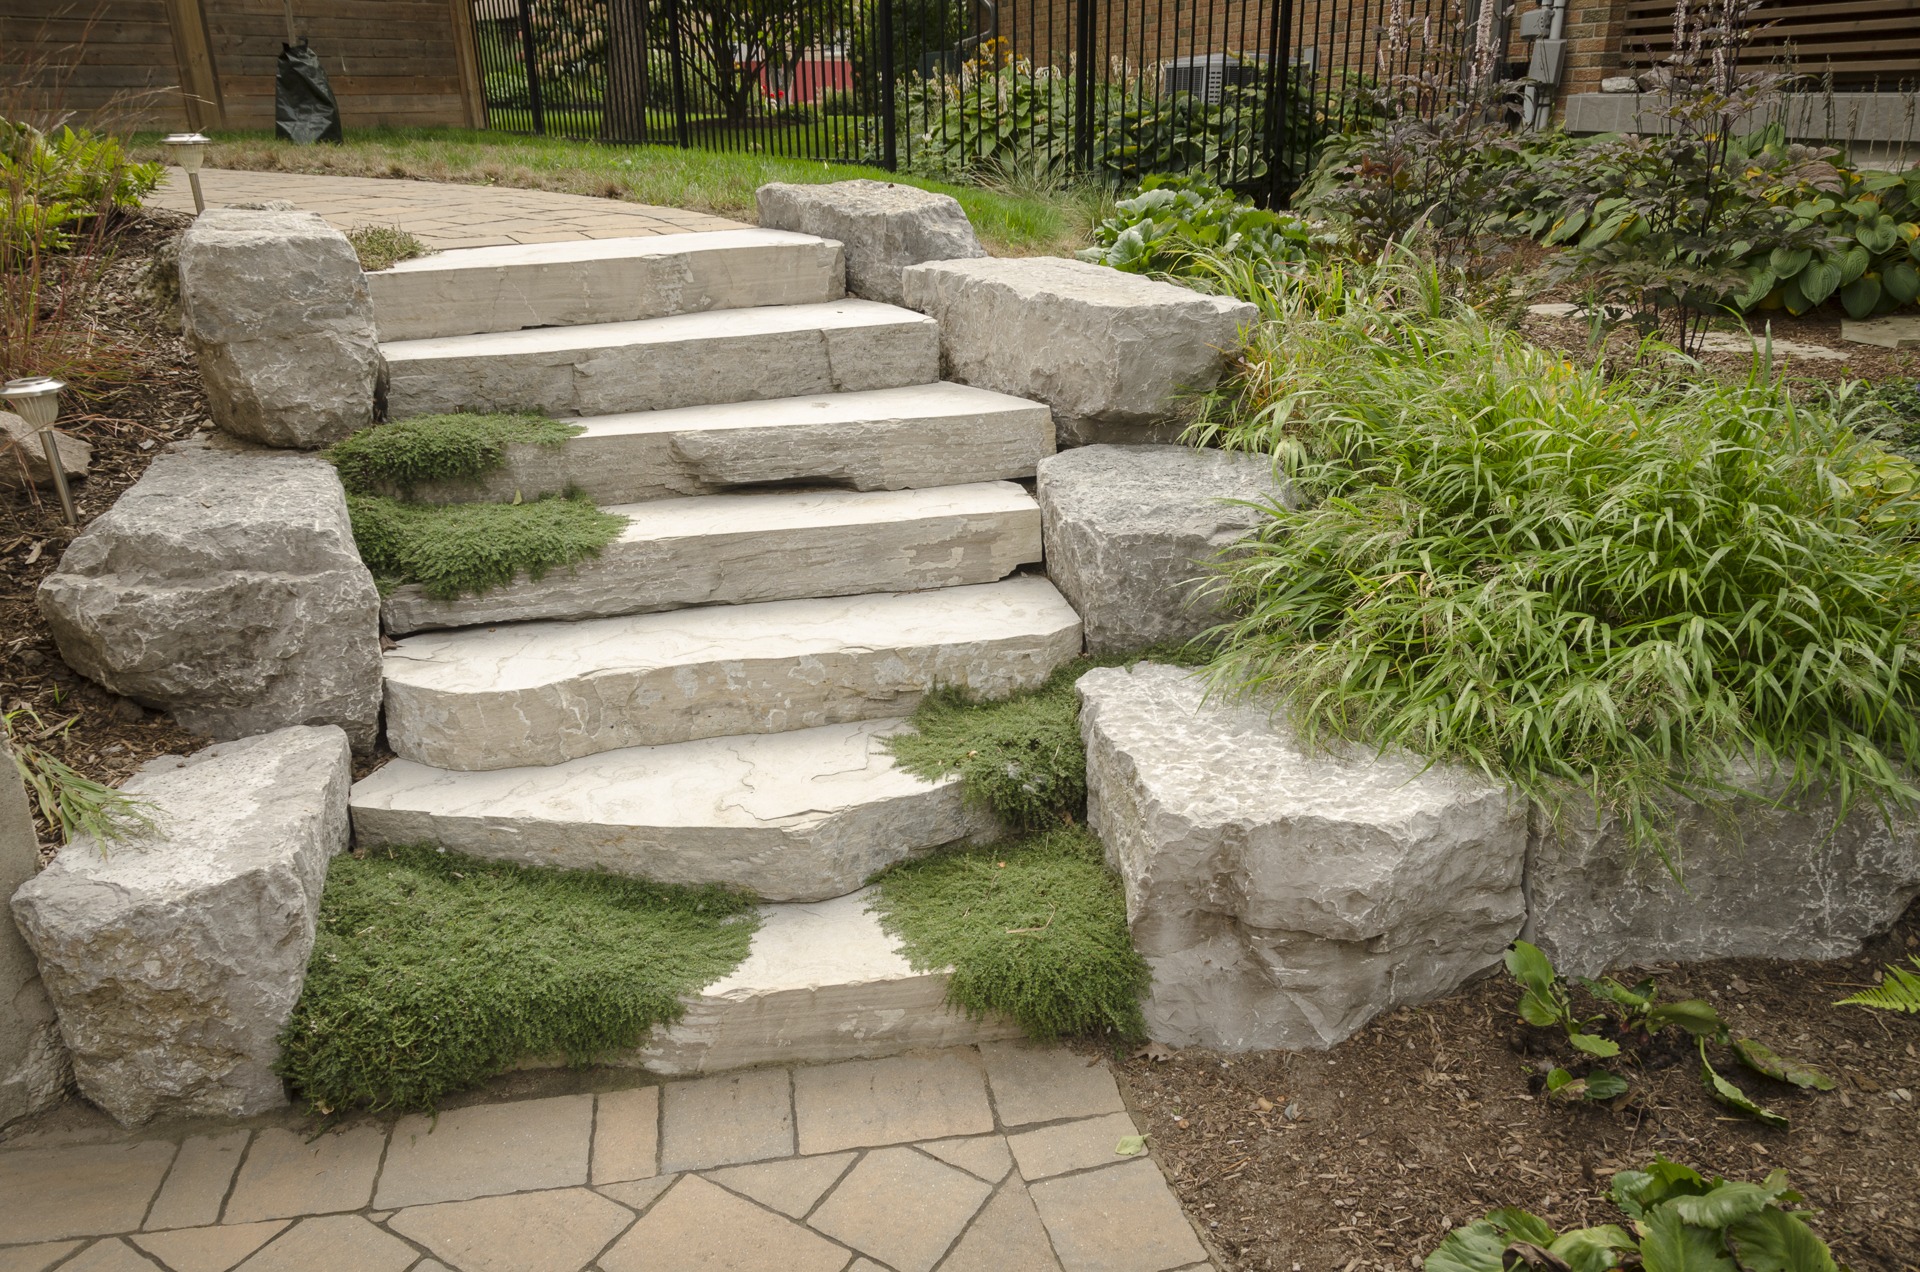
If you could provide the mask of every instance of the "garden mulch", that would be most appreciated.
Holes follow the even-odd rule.
[[[1665,1048],[1643,1069],[1614,1065],[1635,1087],[1613,1104],[1562,1105],[1542,1092],[1540,1073],[1572,1059],[1548,1032],[1525,1026],[1514,1013],[1517,992],[1505,975],[1488,977],[1436,1003],[1389,1013],[1329,1052],[1222,1053],[1148,1048],[1115,1066],[1128,1102],[1176,1192],[1216,1248],[1220,1266],[1239,1272],[1364,1272],[1417,1268],[1447,1230],[1508,1204],[1529,1209],[1560,1229],[1625,1220],[1602,1196],[1613,1171],[1642,1166],[1658,1153],[1706,1172],[1756,1181],[1778,1167],[1820,1212],[1811,1221],[1853,1272],[1913,1272],[1920,1267],[1920,1019],[1833,1004],[1868,983],[1880,965],[1920,951],[1920,904],[1890,934],[1870,942],[1862,957],[1830,961],[1733,960],[1653,968],[1664,999],[1707,998],[1738,1035],[1754,1037],[1837,1078],[1837,1091],[1811,1095],[1737,1069],[1723,1049],[1714,1051],[1716,1067],[1793,1124],[1772,1129],[1714,1103],[1703,1087],[1691,1048]]]

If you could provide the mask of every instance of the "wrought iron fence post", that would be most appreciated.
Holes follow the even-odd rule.
[[[893,0],[879,0],[877,7],[877,37],[879,41],[879,108],[882,114],[883,167],[889,171],[897,171],[897,113],[896,102],[898,69],[896,65],[893,18]]]
[[[683,149],[691,146],[690,126],[685,81],[684,44],[685,35],[679,0],[666,0],[672,106],[675,123],[675,144]]]
[[[1074,92],[1075,96],[1075,136],[1072,149],[1079,172],[1090,172],[1094,107],[1093,99],[1094,67],[1094,0],[1078,0],[1076,7],[1075,60]]]
[[[1269,42],[1267,87],[1268,99],[1266,112],[1267,202],[1269,206],[1284,206],[1290,195],[1289,165],[1296,161],[1290,139],[1293,122],[1291,114],[1292,65],[1290,56],[1293,45],[1294,0],[1273,0],[1274,10]]]
[[[518,9],[519,26],[528,85],[528,96],[533,134],[545,135],[544,106],[536,48],[532,28],[531,11],[534,0],[521,0]]]

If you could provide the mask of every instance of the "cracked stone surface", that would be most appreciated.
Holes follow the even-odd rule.
[[[957,776],[929,782],[896,767],[883,742],[906,722],[881,720],[613,751],[549,766],[459,773],[396,759],[354,786],[351,803],[356,836],[363,845],[435,842],[469,854],[565,868],[596,868],[672,883],[724,883],[747,887],[769,901],[818,901],[852,892],[882,867],[943,845],[992,838],[992,815],[965,800]]]
[[[662,611],[693,606],[932,589],[997,581],[1041,556],[1039,505],[1023,489],[1009,481],[922,490],[869,492],[825,490],[723,494],[614,506],[606,510],[628,518],[624,532],[593,559],[452,601],[434,600],[418,584],[398,587],[382,603],[384,625],[390,633],[543,619],[564,620]]]
[[[415,258],[367,276],[380,338],[388,341],[545,327],[632,321],[704,311],[834,301],[846,294],[841,245],[810,235],[758,228],[678,235],[480,247]]]
[[[409,636],[385,657],[388,744],[403,758],[438,768],[470,770],[553,764],[609,750],[904,715],[935,685],[961,686],[987,697],[1035,686],[1081,650],[1080,620],[1045,578],[1018,577],[997,583],[916,593],[770,602],[568,623],[535,623]]]
[[[1051,412],[1043,405],[983,389],[946,382],[853,392],[789,397],[597,416],[574,421],[585,431],[558,445],[511,444],[505,465],[476,482],[418,487],[413,496],[429,502],[502,501],[577,490],[604,506],[721,492],[741,486],[800,481],[864,490],[932,488],[1034,475],[1038,459],[1054,452]]]
[[[773,183],[759,187],[755,198],[761,225],[820,235],[844,244],[846,256],[846,285],[856,295],[893,304],[903,303],[901,268],[922,262],[986,256],[961,205],[951,196],[885,181],[858,179],[818,184]]]
[[[939,379],[939,334],[934,321],[907,310],[867,301],[845,301],[719,311],[638,321],[397,341],[382,344],[390,375],[388,410],[392,418],[461,410],[531,409],[554,415],[594,415],[786,397],[799,393],[831,393],[924,384]]]
[[[1090,671],[1077,682],[1088,761],[1088,821],[1124,882],[1132,938],[1154,974],[1144,1007],[1149,1034],[1158,1041],[1231,1050],[1332,1047],[1383,1010],[1440,996],[1498,962],[1526,916],[1522,877],[1527,841],[1525,806],[1507,790],[1473,773],[1397,755],[1308,753],[1263,702],[1204,701],[1206,682],[1181,669],[1147,663]]]

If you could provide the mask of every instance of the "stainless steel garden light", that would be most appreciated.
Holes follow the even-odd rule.
[[[59,415],[59,394],[66,384],[58,380],[46,377],[33,377],[8,381],[0,389],[0,394],[23,420],[38,433],[65,519],[68,525],[77,525],[77,513],[58,450],[58,440],[52,428]]]
[[[171,159],[187,174],[193,195],[197,213],[206,210],[199,175],[210,139],[198,132],[171,134],[162,139],[162,144],[167,147]]]

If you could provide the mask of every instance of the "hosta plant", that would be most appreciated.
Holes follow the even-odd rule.
[[[1629,1226],[1607,1224],[1560,1232],[1527,1211],[1507,1207],[1450,1233],[1424,1262],[1426,1272],[1686,1272],[1844,1272],[1795,1206],[1803,1197],[1789,1188],[1785,1172],[1776,1170],[1759,1183],[1704,1177],[1695,1170],[1660,1157],[1644,1170],[1619,1172],[1613,1178],[1608,1197],[1627,1216]]]
[[[1333,242],[1332,236],[1315,229],[1311,222],[1287,213],[1265,210],[1235,196],[1205,178],[1149,176],[1136,196],[1116,202],[1114,215],[1098,224],[1092,232],[1093,246],[1078,253],[1080,258],[1132,273],[1186,274],[1205,268],[1204,261],[1215,253],[1249,258],[1263,265],[1308,260]]]

